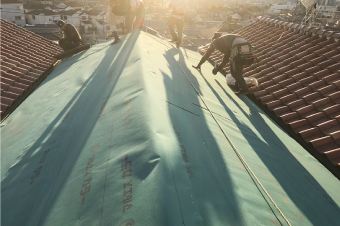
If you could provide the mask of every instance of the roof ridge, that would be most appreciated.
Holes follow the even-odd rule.
[[[305,34],[315,34],[320,36],[324,36],[328,38],[332,38],[339,39],[340,37],[340,32],[334,31],[326,30],[322,28],[314,27],[308,27],[310,26],[295,23],[283,21],[262,16],[257,17],[257,21],[267,24],[271,24],[280,28],[292,31],[299,31]]]

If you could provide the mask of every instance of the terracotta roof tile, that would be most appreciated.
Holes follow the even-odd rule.
[[[15,100],[21,95],[8,91],[3,91],[1,94],[1,96],[7,97]]]
[[[317,72],[316,71],[313,75],[318,79],[321,79],[331,74],[332,72],[328,69],[325,69],[321,70]]]
[[[306,106],[309,104],[303,99],[299,99],[288,103],[287,105],[292,111],[296,111],[296,110]]]
[[[295,75],[292,76],[293,79],[298,82],[302,79],[307,77],[308,76],[307,72],[303,72],[299,73]]]
[[[333,102],[338,104],[339,102],[340,104],[340,90],[338,91],[337,91],[329,95],[329,96],[332,100]]]
[[[314,76],[312,75],[301,79],[300,82],[305,86],[307,86],[317,81],[317,78]]]
[[[330,96],[328,95],[332,94],[338,90],[340,89],[334,84],[329,85],[325,86],[318,90],[318,92],[319,92],[324,96]]]
[[[330,118],[334,118],[334,117],[339,115],[340,113],[340,104],[336,104],[334,105],[329,107],[323,110],[323,112],[325,112]]]
[[[313,89],[313,90],[317,90],[326,85],[327,85],[327,82],[324,80],[318,80],[314,82],[310,84],[309,83],[309,87]]]
[[[323,123],[317,125],[319,128],[324,134],[324,135],[328,135],[333,132],[335,132],[339,130],[340,130],[340,123],[339,121],[335,119],[330,119],[332,120],[329,120]]]
[[[321,111],[333,105],[334,103],[330,97],[326,97],[324,98],[323,98],[319,100],[312,102],[312,103],[316,109],[320,110]]]
[[[51,56],[62,52],[61,48],[56,44],[49,41],[33,33],[8,22],[5,20],[1,19],[0,23],[1,31],[1,64],[2,66],[1,71],[2,91],[1,95],[5,98],[5,106],[2,106],[1,112],[3,117],[3,110],[10,108],[13,103],[17,101],[20,96],[26,91],[28,91],[37,79],[49,68],[57,61]],[[9,99],[14,101],[8,101]]]
[[[337,62],[332,65],[327,67],[327,69],[333,72],[337,71],[338,69],[339,71],[340,66],[340,62]]]
[[[318,112],[314,114],[310,114],[304,118],[308,120],[310,124],[315,126],[325,122],[329,120],[329,118],[326,113],[322,112]]]
[[[273,100],[275,101],[267,102],[266,104],[268,108],[272,110],[283,105],[282,101],[280,100]]]
[[[281,116],[279,115],[284,115],[289,113],[292,112],[290,108],[287,106],[279,106],[281,107],[274,108],[273,111],[275,114]]]
[[[314,128],[310,128],[299,132],[299,133],[302,137],[304,140],[309,141],[316,139],[323,135],[319,128],[317,127],[312,127]]]
[[[280,118],[287,124],[291,123],[292,122],[302,119],[298,113],[296,112],[292,112],[284,115],[281,115]]]

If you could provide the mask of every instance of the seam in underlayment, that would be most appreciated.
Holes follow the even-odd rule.
[[[211,112],[218,116],[233,123],[248,129],[249,130],[251,130],[248,126],[244,125],[243,124],[234,122],[232,119],[226,117],[215,112]],[[192,103],[192,104],[205,110],[208,111],[208,109],[199,105],[198,105],[194,103]]]
[[[192,112],[186,109],[172,103],[168,101],[164,101],[167,103],[179,108],[192,114],[196,116],[200,116],[199,115]]]
[[[110,143],[109,147],[108,156],[106,164],[106,168],[104,184],[103,196],[101,212],[100,221],[99,225],[103,224],[102,223],[102,219],[104,208],[105,197],[106,189],[107,174],[108,172],[109,162],[111,153],[112,145],[113,131],[114,123],[112,123],[111,133],[110,138]],[[128,43],[128,38],[132,35],[128,35],[130,36],[127,36],[124,42],[125,45],[127,41]],[[115,57],[113,61],[115,61],[119,55],[120,52],[118,52],[115,56]],[[127,61],[132,53],[130,52],[127,57]],[[123,67],[122,70],[123,72]]]
[[[200,98],[208,110],[220,129],[224,135],[243,164],[247,170],[251,175],[249,176],[253,176],[260,186],[265,193],[273,204],[283,218],[289,226],[291,226],[290,222],[289,221],[285,216],[272,198],[259,180],[244,159],[240,153],[236,148],[232,142],[229,137],[223,129],[217,120],[214,115],[211,111],[208,106],[203,99],[203,98],[200,94],[200,93],[195,87],[185,72],[182,68],[180,64],[175,60],[178,65],[184,74],[187,79],[190,83],[192,87]],[[158,41],[160,42],[170,50],[167,45],[166,46],[162,40]]]
[[[177,194],[179,205],[181,216],[182,220],[182,224],[185,226],[185,224],[183,214],[181,202],[180,200],[178,191],[174,175],[173,168],[172,166],[170,157],[169,152],[167,152],[168,160],[169,160],[169,164],[171,168],[171,171],[173,179],[174,186]]]

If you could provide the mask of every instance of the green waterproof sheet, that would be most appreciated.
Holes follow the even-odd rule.
[[[87,51],[62,61],[48,77],[1,125],[1,202],[2,226],[38,225],[125,225],[157,226],[244,225],[288,225],[284,219],[245,167],[187,79],[186,75],[199,92],[232,142],[285,216],[292,225],[340,225],[340,182],[305,150],[281,129],[245,96],[237,97],[228,87],[222,75],[215,76],[211,74],[212,66],[207,63],[203,65],[201,72],[191,68],[200,58],[200,54],[184,49],[176,49],[170,44],[142,32],[136,31],[122,39],[121,43],[111,46],[110,41],[96,45]]]

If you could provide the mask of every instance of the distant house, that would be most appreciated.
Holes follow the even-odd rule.
[[[80,32],[82,34],[86,33],[87,34],[94,32],[97,29],[94,29],[94,27],[91,21],[87,20],[83,20],[85,21],[81,21]]]
[[[72,24],[79,29],[81,20],[80,14],[81,16],[82,12],[79,10],[61,10],[63,11],[59,11],[59,13],[61,17],[61,19],[68,23]]]
[[[30,11],[25,14],[26,20],[28,24],[53,24],[54,22],[54,21],[62,19],[61,18],[60,13],[52,11],[53,10],[43,9],[41,10],[34,10]]]
[[[97,5],[101,2],[98,0],[83,0],[81,1],[85,4],[83,5],[90,6],[99,6]]]
[[[64,4],[76,10],[84,10],[85,6],[84,8],[84,4],[77,2],[64,2]]]
[[[26,25],[24,28],[33,32],[49,40],[56,41],[58,41],[60,36],[61,36],[61,30],[58,25],[54,24],[37,24],[33,25]]]
[[[73,10],[73,8],[63,3],[59,3],[61,4],[56,5],[56,7],[62,10]]]
[[[2,18],[8,21],[16,24],[23,27],[26,24],[25,19],[23,4],[23,3],[17,0],[1,0],[1,18]]]
[[[53,1],[51,0],[41,0],[39,1],[43,4],[48,4],[52,5],[53,3]]]
[[[234,14],[230,17],[235,21],[239,21],[243,18],[237,13]]]
[[[53,11],[58,12],[62,10],[63,10],[63,9],[56,7],[58,6],[52,5],[45,5],[45,9],[48,9]]]
[[[293,10],[295,7],[295,5],[290,5],[284,4],[286,5],[273,5],[270,7],[270,11],[276,13],[281,13],[281,11],[289,10]]]
[[[100,33],[107,33],[111,31],[110,23],[109,19],[110,21],[109,15],[107,11],[99,10],[95,10],[94,9],[87,11],[82,11],[85,13],[89,15],[90,20],[94,26],[95,27],[97,28],[97,32]]]
[[[46,8],[46,5],[40,3],[34,2],[27,2],[23,4],[23,6],[25,13],[29,12],[33,10],[41,10]]]

